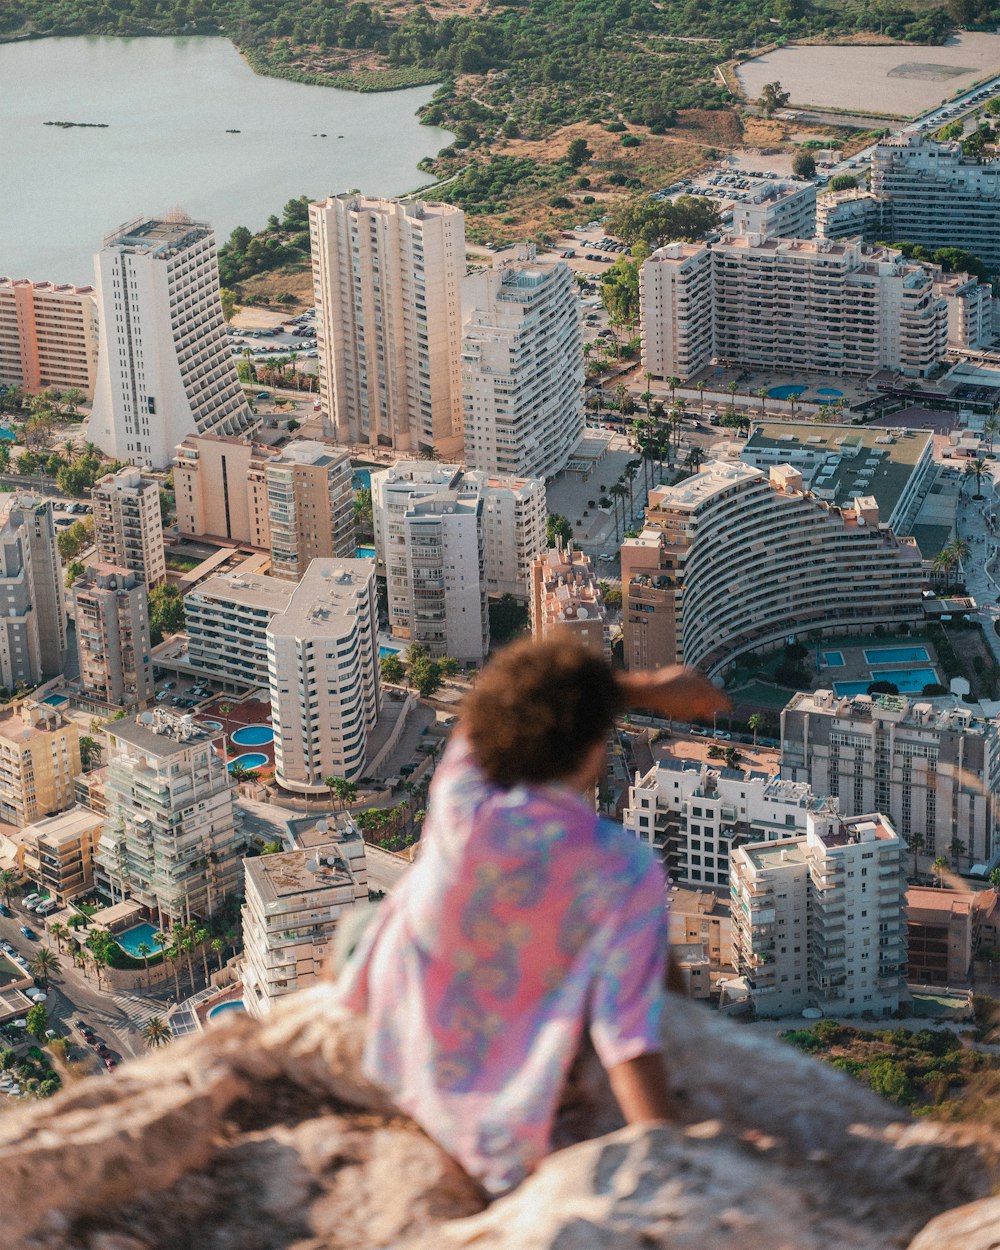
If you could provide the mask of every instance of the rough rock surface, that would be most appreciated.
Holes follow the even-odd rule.
[[[910,1250],[1000,1250],[1000,1197],[983,1200],[945,1213],[932,1220],[911,1244]]]
[[[688,1125],[622,1129],[605,1084],[593,1078],[590,1129],[607,1135],[554,1154],[520,1189],[486,1209],[482,1194],[452,1161],[359,1075],[360,1028],[332,1004],[325,986],[295,997],[261,1025],[245,1018],[178,1043],[107,1078],[88,1079],[49,1102],[35,1104],[0,1118],[0,1200],[3,1250],[371,1250],[377,1247],[440,1250],[474,1245],[481,1250],[585,1250],[691,1247],[699,1250],[874,1249],[902,1247],[937,1215],[911,1250],[983,1250],[992,1243],[947,1221],[976,1220],[977,1207],[949,1210],[990,1194],[994,1168],[989,1144],[927,1121],[902,1122],[896,1110],[844,1075],[770,1039],[754,1035],[682,1000],[672,1005],[665,1042],[674,1082],[685,1104]]]

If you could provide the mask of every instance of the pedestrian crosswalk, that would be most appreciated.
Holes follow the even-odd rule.
[[[166,1013],[166,1008],[161,1004],[153,1002],[126,993],[112,994],[112,1000],[126,1015],[131,1026],[136,1030],[140,1030],[154,1017],[163,1017]]]

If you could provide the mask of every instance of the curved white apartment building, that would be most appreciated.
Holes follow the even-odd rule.
[[[877,625],[898,625],[922,620],[921,557],[913,539],[898,539],[889,527],[879,524],[878,506],[872,497],[858,498],[853,509],[831,507],[803,492],[801,473],[787,465],[771,468],[770,476],[743,464],[713,463],[680,484],[651,492],[644,537],[659,535],[662,547],[656,604],[645,602],[643,628],[673,639],[674,661],[698,665],[713,675],[722,672],[740,655],[776,646],[790,638],[817,630],[872,629]],[[626,655],[630,654],[632,594],[626,589]]]

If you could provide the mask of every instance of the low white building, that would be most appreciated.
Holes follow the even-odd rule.
[[[340,920],[358,904],[368,900],[365,846],[360,831],[349,816],[339,817],[327,840],[305,847],[244,860],[245,897],[242,909],[244,949],[243,960],[243,1000],[249,1012],[258,1017],[266,1015],[278,1000],[317,981],[328,969],[332,942]]]

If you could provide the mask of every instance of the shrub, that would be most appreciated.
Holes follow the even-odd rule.
[[[641,146],[641,140],[638,136],[631,134],[624,134],[621,140],[622,147],[633,148]]]

